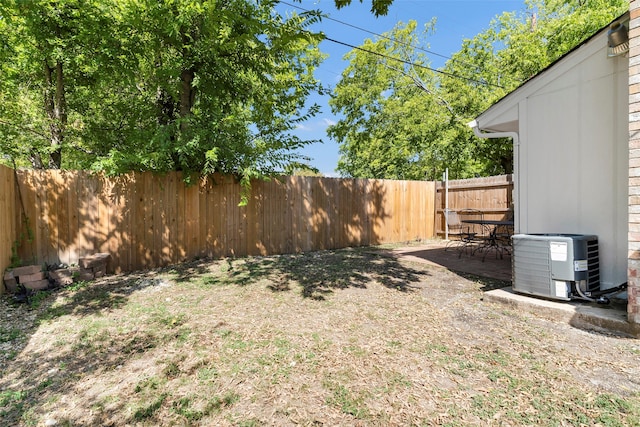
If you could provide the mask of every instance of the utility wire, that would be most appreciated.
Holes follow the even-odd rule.
[[[388,55],[366,49],[333,39],[325,36],[325,40],[371,54],[387,59],[392,60],[412,66],[429,70],[446,76],[484,85],[505,89],[502,86],[484,81],[474,79],[447,72],[442,70],[436,69],[423,65],[397,58],[392,57]]]
[[[325,35],[325,40],[375,55],[388,59],[397,61],[409,65],[429,70],[450,77],[497,88],[504,89],[504,87],[499,85],[490,83],[485,81],[462,76],[430,67],[419,64],[413,63],[409,61],[396,58],[380,53],[372,51],[344,42],[333,39]],[[447,59],[454,59],[449,57],[418,47],[412,45],[371,31],[327,16],[326,18],[339,23],[368,33],[409,47]],[[279,3],[307,12],[311,12],[309,10],[285,1],[279,1]],[[464,64],[462,61],[456,61]]]
[[[395,40],[392,38],[366,29],[340,20],[326,16],[325,18],[343,25],[365,32],[375,36],[399,43],[430,54],[436,56],[446,59],[452,59],[451,57],[431,51],[430,50],[415,46],[409,44],[401,41]],[[309,10],[293,4],[283,1],[279,2],[283,4],[306,12],[310,12]]]

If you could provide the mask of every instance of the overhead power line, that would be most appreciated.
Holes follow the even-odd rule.
[[[391,60],[406,64],[411,66],[429,70],[446,76],[480,84],[504,89],[502,86],[484,81],[462,76],[426,66],[421,64],[414,63],[410,61],[397,58],[384,54],[356,46],[327,37],[325,37],[325,40],[371,54]]]
[[[367,33],[382,38],[398,43],[402,44],[408,47],[422,51],[426,53],[446,59],[453,59],[451,57],[431,51],[427,49],[417,46],[412,45],[375,32],[340,20],[327,16],[324,18],[338,23]],[[310,12],[309,10],[293,4],[283,1],[279,2],[283,4],[306,12]]]
[[[336,40],[325,35],[325,40],[368,53],[406,64],[412,66],[429,70],[442,75],[488,86],[504,89],[504,87],[483,80],[479,80],[463,76],[441,70],[393,57],[377,52],[372,51],[344,42]],[[451,59],[453,58],[443,55],[397,40],[345,22],[329,17],[325,18],[336,22],[394,42],[447,59]],[[309,10],[293,4],[281,0],[280,3],[306,12],[310,12]],[[462,63],[462,61],[456,61]]]

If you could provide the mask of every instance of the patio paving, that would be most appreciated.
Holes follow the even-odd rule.
[[[455,248],[446,249],[446,242],[442,241],[434,241],[421,246],[410,246],[397,248],[390,250],[394,255],[413,262],[423,262],[444,267],[452,271],[467,273],[476,275],[481,277],[485,277],[512,282],[511,261],[511,256],[506,254],[501,258],[494,252],[487,253],[483,260],[483,254],[479,253],[472,255],[464,252],[461,257],[459,253]]]
[[[600,331],[606,333],[614,333],[640,338],[640,326],[627,322],[626,301],[613,299],[610,305],[601,305],[584,301],[557,301],[514,293],[510,285],[503,288],[485,292],[485,300],[503,304],[517,310],[527,312],[539,317],[555,321],[565,322],[580,329]],[[409,246],[389,249],[389,254],[408,261],[426,263],[431,265],[443,267],[455,272],[461,272],[508,282],[512,282],[511,258],[507,253],[501,258],[494,253],[488,253],[483,262],[483,256],[479,254],[474,255],[464,254],[460,257],[459,252],[454,249],[446,249],[445,241],[435,241],[416,246]]]

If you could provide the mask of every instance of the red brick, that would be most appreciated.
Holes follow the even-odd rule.
[[[26,288],[32,290],[43,290],[48,288],[49,286],[49,281],[46,279],[43,280],[24,283],[20,283]]]
[[[65,269],[62,269],[49,272],[49,278],[55,282],[59,286],[67,286],[73,283],[73,274],[71,270]]]
[[[18,267],[11,270],[14,276],[28,275],[37,273],[38,272],[42,271],[42,267],[39,265],[32,265],[28,266]]]
[[[92,271],[90,270],[80,270],[78,278],[81,281],[90,281],[95,279],[95,277]]]
[[[80,258],[78,265],[84,269],[88,269],[107,264],[110,258],[110,253],[97,253],[92,255]]]
[[[45,273],[41,271],[40,272],[32,274],[24,275],[18,275],[18,282],[22,284],[26,283],[31,282],[39,281],[45,279]]]
[[[6,278],[6,274],[5,277],[4,281],[5,287],[8,292],[13,293],[17,290],[17,280],[14,278]]]

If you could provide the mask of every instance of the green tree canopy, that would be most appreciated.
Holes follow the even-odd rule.
[[[291,132],[298,123],[317,113],[318,106],[304,107],[307,96],[321,87],[313,76],[314,68],[324,59],[317,46],[322,36],[308,29],[321,18],[318,12],[307,12],[283,17],[275,12],[276,0],[90,0],[9,0],[0,4],[2,93],[0,101],[0,137],[8,143],[2,145],[2,154],[35,167],[90,168],[115,173],[136,170],[234,173],[246,180],[306,161],[292,151],[312,141],[303,141]]]
[[[457,178],[508,173],[512,172],[512,152],[511,141],[477,139],[466,124],[499,99],[536,74],[625,11],[628,6],[627,0],[530,0],[525,11],[503,14],[492,21],[487,29],[464,43],[441,70],[428,70],[428,61],[420,48],[427,47],[428,31],[417,35],[415,22],[398,26],[378,40],[368,40],[361,46],[347,55],[350,64],[343,74],[330,103],[334,113],[344,116],[327,132],[340,143],[339,172],[345,176],[379,178],[438,179],[445,168],[449,168],[451,177]],[[433,22],[426,29],[434,30]]]
[[[422,179],[426,177],[426,170],[443,155],[436,136],[442,124],[449,120],[450,113],[445,102],[436,96],[436,78],[425,55],[414,50],[408,51],[408,47],[420,44],[420,37],[416,32],[416,21],[411,21],[405,25],[401,23],[383,38],[376,41],[367,40],[361,49],[354,50],[347,56],[350,63],[343,73],[341,82],[337,86],[330,104],[334,112],[340,112],[345,117],[327,130],[329,135],[341,143],[338,170],[347,175],[361,177],[381,177],[399,179]]]

